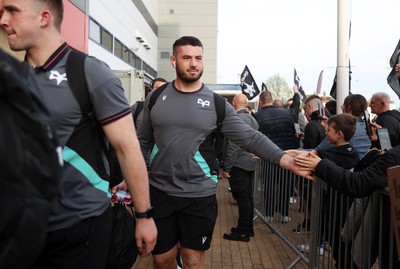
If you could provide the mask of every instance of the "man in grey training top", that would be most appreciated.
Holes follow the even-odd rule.
[[[199,80],[203,72],[203,46],[200,40],[191,36],[184,36],[175,41],[170,59],[171,64],[176,70],[176,79],[168,84],[149,111],[149,101],[154,92],[150,93],[145,102],[142,120],[138,128],[138,136],[144,157],[151,149],[149,174],[151,203],[154,208],[154,218],[158,231],[157,243],[152,253],[154,268],[176,268],[176,255],[179,244],[184,268],[204,268],[205,250],[209,249],[217,214],[217,202],[215,194],[217,187],[217,163],[213,146],[213,132],[217,127],[217,118],[213,92]],[[294,163],[294,159],[279,148],[266,137],[243,122],[230,104],[225,101],[225,114],[221,131],[227,139],[246,150],[272,163],[277,164],[298,174],[300,173]]]

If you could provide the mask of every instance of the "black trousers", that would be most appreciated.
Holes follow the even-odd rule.
[[[86,219],[69,228],[49,232],[45,248],[41,255],[37,260],[32,268],[75,269],[81,269],[94,268],[98,269],[105,268],[108,254],[111,234],[112,220],[111,207],[109,207],[102,215]]]
[[[254,171],[247,171],[237,167],[233,167],[230,172],[230,176],[231,176],[229,180],[232,194],[234,199],[237,201],[239,213],[239,216],[237,228],[239,233],[243,233],[248,234],[253,231],[254,204],[253,193],[253,177]]]

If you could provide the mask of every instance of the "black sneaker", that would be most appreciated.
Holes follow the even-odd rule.
[[[254,230],[252,230],[248,233],[247,233],[249,237],[254,237]],[[237,227],[232,227],[231,230],[231,232],[237,232]]]
[[[248,242],[250,241],[250,237],[246,234],[240,234],[236,232],[231,232],[229,233],[224,233],[223,238],[227,240],[237,241]]]
[[[310,220],[305,220],[300,224],[296,227],[296,228],[292,230],[293,233],[298,234],[305,234],[310,232]]]

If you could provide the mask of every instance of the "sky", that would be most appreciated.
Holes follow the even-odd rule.
[[[322,90],[328,95],[332,86],[337,62],[337,0],[218,0],[218,22],[217,83],[239,83],[239,77],[245,66],[248,66],[259,88],[270,77],[278,73],[292,88],[293,84],[293,70],[296,69],[306,94],[312,94],[316,90],[319,73],[323,70]],[[400,103],[398,97],[388,85],[386,80],[390,71],[389,60],[400,38],[400,0],[351,0],[350,5],[351,34],[349,52],[352,73],[351,92],[361,94],[369,100],[374,92],[383,91],[388,93],[398,108]]]

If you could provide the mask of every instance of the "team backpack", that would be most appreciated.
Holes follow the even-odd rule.
[[[104,151],[108,160],[109,179],[110,187],[112,187],[120,183],[123,179],[122,172],[114,149],[109,143],[105,142],[105,136],[100,125],[97,121],[89,95],[85,76],[84,63],[85,60],[88,55],[82,52],[75,50],[71,50],[68,56],[66,64],[66,71],[70,88],[81,109],[84,119],[89,121],[91,124],[92,138],[97,141],[92,141],[96,147],[93,151],[96,165],[98,165],[99,169],[105,173],[103,161],[101,154],[98,152]]]
[[[0,268],[29,268],[40,253],[45,243],[49,217],[52,203],[58,193],[58,188],[62,163],[61,152],[54,127],[51,122],[51,116],[43,102],[43,97],[30,66],[26,63],[21,63],[0,49],[0,186]]]
[[[106,143],[105,135],[97,121],[89,95],[85,75],[84,64],[87,54],[74,50],[70,50],[66,64],[66,71],[70,88],[82,111],[82,121],[89,121],[88,129],[85,129],[90,135],[94,148],[90,153],[90,157],[95,159],[94,165],[96,165],[100,173],[104,173],[105,168],[103,163],[102,156],[99,152],[104,151],[108,160],[109,176],[110,187],[115,186],[123,180],[123,176],[120,167],[115,151],[111,145]],[[135,227],[136,223],[132,213],[128,211],[126,206],[121,202],[117,202],[113,204],[112,211],[113,218],[111,236],[106,268],[109,269],[130,269],[136,260],[138,253],[136,245],[135,232]]]

